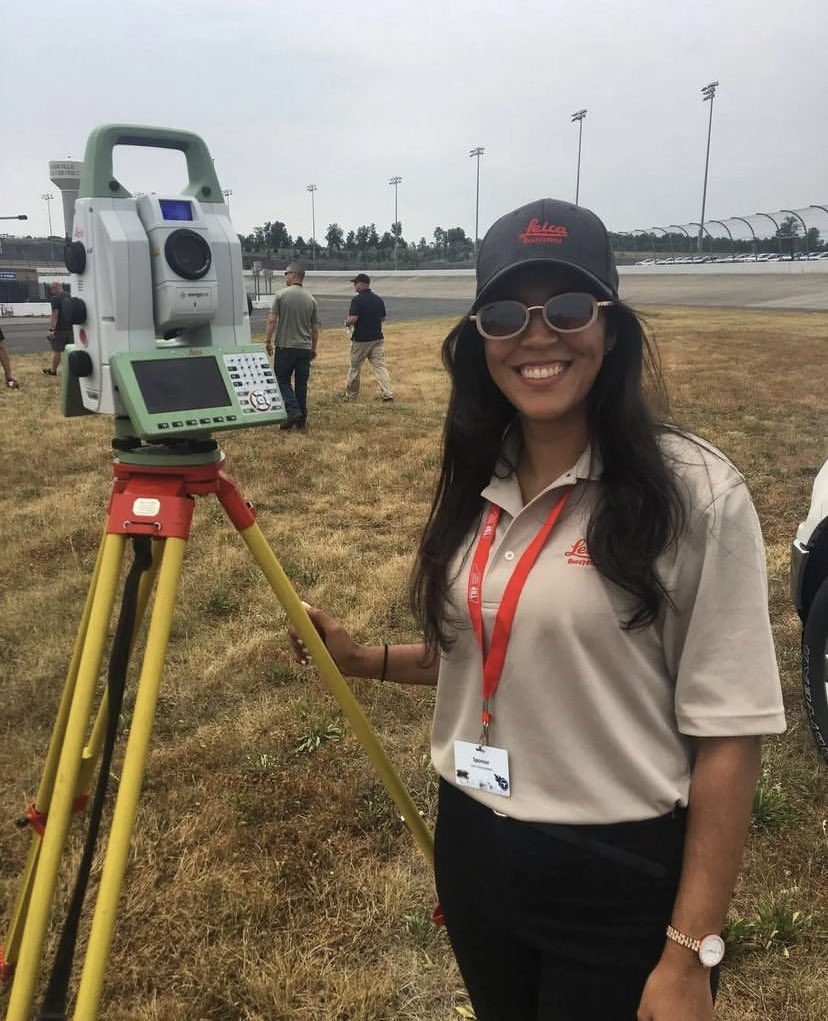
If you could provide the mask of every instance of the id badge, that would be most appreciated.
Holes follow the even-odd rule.
[[[509,773],[508,753],[506,749],[489,746],[481,746],[473,742],[455,741],[455,773],[456,781],[459,786],[474,788],[503,797],[511,797]]]

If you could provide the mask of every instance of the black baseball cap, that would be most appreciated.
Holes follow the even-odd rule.
[[[618,300],[618,274],[613,253],[605,226],[596,215],[584,207],[552,199],[540,199],[523,206],[499,218],[490,228],[480,244],[476,267],[477,289],[473,308],[478,308],[490,287],[512,270],[530,264],[550,264],[570,267],[582,274],[606,297]]]
[[[367,274],[363,273],[359,273],[350,281],[353,283],[363,283],[370,286],[370,278]]]

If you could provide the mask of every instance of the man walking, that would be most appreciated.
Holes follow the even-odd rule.
[[[360,374],[363,362],[367,359],[372,367],[381,391],[381,400],[387,402],[393,401],[393,392],[390,377],[385,364],[382,324],[387,314],[383,300],[370,289],[370,276],[360,272],[352,281],[356,292],[351,302],[345,325],[353,328],[351,339],[350,364],[344,395],[346,400],[357,399],[360,387]]]
[[[57,376],[64,349],[73,339],[72,325],[64,313],[64,303],[68,295],[65,291],[62,282],[55,281],[50,284],[50,293],[51,315],[47,339],[52,351],[52,357],[51,366],[42,370],[45,375]]]
[[[284,272],[285,286],[276,293],[267,321],[265,340],[268,355],[274,355],[274,331],[275,335],[274,372],[278,382],[288,417],[280,426],[281,430],[298,429],[303,432],[307,424],[307,392],[311,361],[316,357],[319,334],[319,319],[316,299],[303,289],[305,270],[299,263],[289,263]]]

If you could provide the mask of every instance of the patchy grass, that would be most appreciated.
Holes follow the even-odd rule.
[[[309,670],[292,663],[284,633],[284,614],[215,500],[203,499],[197,506],[184,568],[100,1016],[121,1021],[408,1021],[435,1021],[472,1015],[445,938],[428,920],[435,900],[430,873],[331,698]],[[744,871],[734,898],[718,1014],[721,1021],[807,1021],[828,1015],[826,948],[826,773],[812,745],[799,698],[799,624],[787,596],[789,544],[808,504],[812,478],[825,456],[825,379],[828,315],[651,307],[646,313],[661,346],[676,419],[720,445],[746,473],[767,541],[772,614],[789,720],[789,732],[768,742]],[[222,437],[229,469],[257,509],[259,523],[301,597],[332,610],[362,640],[412,641],[417,635],[405,601],[407,575],[434,481],[447,390],[438,350],[450,322],[389,327],[387,350],[397,400],[380,405],[367,368],[359,402],[341,403],[348,349],[344,330],[325,333],[311,379],[310,429],[304,434],[262,428]],[[14,368],[24,388],[0,394],[0,512],[4,530],[0,631],[0,807],[8,824],[0,827],[0,942],[22,874],[28,838],[11,824],[35,794],[79,616],[103,529],[111,479],[108,418],[61,419],[55,381],[42,376],[39,356],[15,356]],[[355,680],[355,692],[426,819],[433,816],[435,786],[427,755],[433,693]],[[75,824],[66,859],[77,860],[82,826]],[[123,716],[129,722],[137,678],[132,677]]]

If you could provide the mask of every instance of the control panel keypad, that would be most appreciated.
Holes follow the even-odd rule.
[[[260,412],[278,411],[284,407],[276,378],[264,352],[239,352],[230,354],[224,354],[223,358],[235,393],[244,415],[254,415]]]

